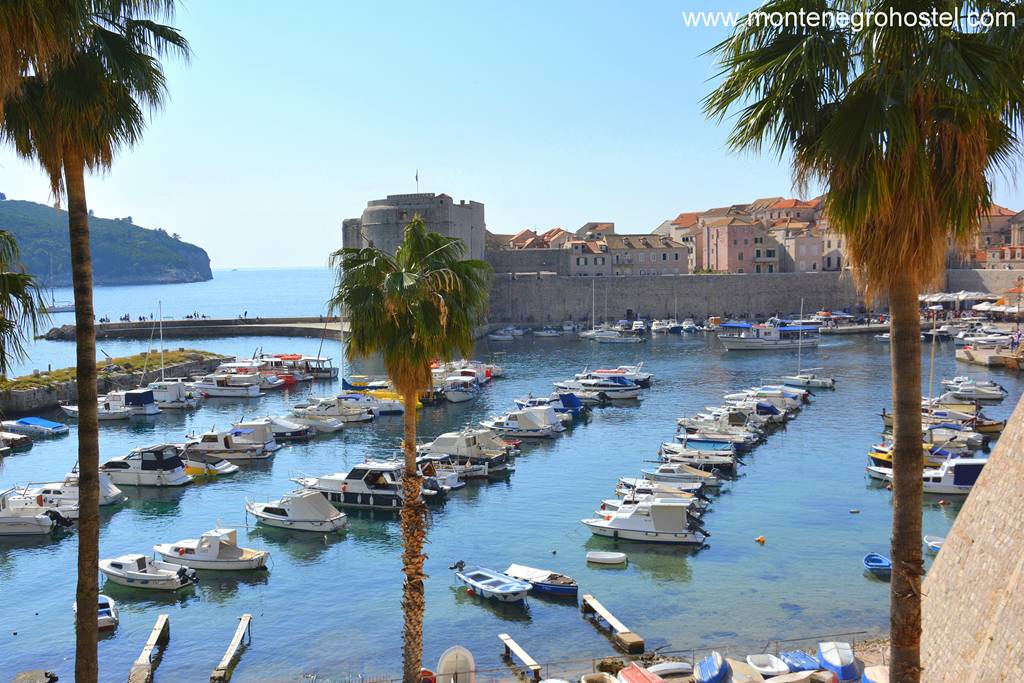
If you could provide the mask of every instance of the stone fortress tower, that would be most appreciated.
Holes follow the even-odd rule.
[[[448,194],[416,193],[410,194],[389,195],[384,199],[369,201],[360,218],[346,218],[342,224],[342,247],[367,247],[371,241],[375,247],[393,254],[401,240],[405,226],[417,215],[422,218],[428,230],[464,240],[467,248],[466,258],[484,259],[485,229],[484,203],[462,200],[457,203]]]

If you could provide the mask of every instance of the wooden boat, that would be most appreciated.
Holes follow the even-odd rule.
[[[945,537],[925,535],[924,540],[925,545],[930,553],[937,554],[944,543]]]
[[[847,683],[859,681],[860,677],[860,672],[851,647],[848,643],[838,642],[820,642],[818,649],[818,658],[820,667],[835,674],[839,683]]]
[[[887,579],[891,577],[892,563],[890,559],[878,553],[868,553],[863,560],[864,567],[866,571],[879,578]]]
[[[100,560],[98,564],[101,572],[112,582],[126,586],[146,589],[177,590],[199,582],[195,570],[176,564],[150,559],[140,554],[129,554],[112,559]]]
[[[757,668],[751,666],[745,662],[727,658],[726,663],[730,666],[731,674],[730,683],[751,683],[760,682],[765,680],[764,676],[759,672]]]
[[[186,539],[174,543],[158,544],[153,546],[154,551],[169,562],[196,569],[235,571],[239,570],[264,569],[270,556],[270,552],[240,547],[237,542],[237,533],[235,529],[213,529],[202,534],[199,539]]]
[[[477,595],[502,602],[519,602],[525,599],[527,593],[533,586],[528,582],[519,580],[496,571],[478,566],[467,566],[461,561],[451,567],[456,570],[456,577]]]
[[[98,597],[97,622],[97,630],[102,631],[111,630],[117,627],[119,620],[119,613],[117,605],[114,600],[107,596],[100,594]],[[77,614],[77,601],[73,605],[73,611]]]
[[[612,565],[619,565],[628,563],[628,557],[626,553],[616,552],[588,551],[586,555],[586,561],[590,563]]]
[[[617,675],[617,679],[619,683],[659,683],[665,680],[658,675],[640,666],[635,662],[631,662],[628,666],[620,670]]]
[[[578,584],[574,578],[548,570],[532,568],[524,565],[512,564],[506,570],[505,574],[510,577],[531,583],[533,593],[562,597],[576,597],[578,593]]]
[[[699,662],[694,673],[694,683],[728,683],[731,679],[731,671],[730,664],[716,651]]]
[[[778,657],[772,654],[766,653],[762,654],[747,655],[746,660],[747,664],[755,669],[764,677],[773,677],[788,673],[790,671],[787,665]]]
[[[861,683],[890,683],[889,666],[879,665],[865,668],[861,678]]]
[[[803,651],[781,651],[778,656],[787,666],[791,672],[808,671],[815,671],[819,669],[819,663],[817,658]]]

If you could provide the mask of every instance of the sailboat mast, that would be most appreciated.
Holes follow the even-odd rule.
[[[161,381],[165,379],[164,372],[165,372],[164,351],[164,343],[162,327],[162,301],[158,300],[158,316],[160,340],[161,377]]]
[[[933,409],[932,403],[935,362],[935,355],[936,337],[935,333],[937,316],[935,311],[930,311],[932,318],[932,327],[929,376],[929,387],[928,404],[929,410]]]
[[[803,330],[804,308],[804,298],[801,298],[800,313],[800,320],[799,322],[800,328],[798,332],[798,370],[797,375],[801,375],[802,365],[802,342]]]
[[[592,279],[592,313],[591,315],[592,331],[596,328],[596,279]]]

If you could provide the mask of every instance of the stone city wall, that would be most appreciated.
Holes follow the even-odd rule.
[[[1024,270],[972,269],[948,269],[946,275],[946,282],[945,291],[950,292],[965,291],[984,291],[997,294],[1001,294],[1016,286],[1018,277],[1024,277]]]
[[[489,319],[493,322],[523,322],[544,323],[566,321],[590,321],[592,306],[598,321],[622,319],[631,315],[647,318],[678,317],[705,318],[710,315],[745,318],[798,312],[803,297],[805,312],[810,313],[823,309],[857,311],[864,307],[863,298],[856,290],[849,273],[776,273],[772,274],[753,274],[605,277],[588,278],[582,277],[496,274],[493,279]]]

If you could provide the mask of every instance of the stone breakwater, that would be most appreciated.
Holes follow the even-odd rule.
[[[57,407],[61,402],[72,403],[77,402],[77,382],[73,381],[54,382],[51,386],[26,389],[13,389],[0,392],[0,414],[6,417],[16,416]],[[161,370],[158,368],[144,372],[100,373],[97,384],[100,395],[112,390],[141,386],[160,378]],[[208,358],[198,357],[194,360],[167,366],[162,372],[167,377],[187,377],[210,372],[222,363],[233,359],[225,356],[216,356]]]
[[[306,317],[272,318],[248,318],[168,320],[163,321],[163,337],[170,338],[219,337],[226,336],[294,336],[319,337],[325,334],[337,338],[340,332],[338,318]],[[156,333],[157,321],[143,321],[98,323],[96,327],[96,339],[148,339]],[[75,341],[75,326],[70,324],[50,329],[42,338],[52,341]]]

